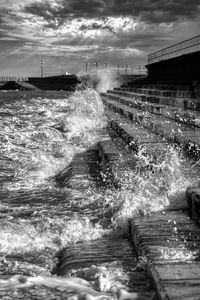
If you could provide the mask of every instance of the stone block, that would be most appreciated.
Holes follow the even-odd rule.
[[[200,187],[189,187],[186,192],[186,196],[188,204],[188,209],[190,217],[194,219],[199,222],[200,222]]]

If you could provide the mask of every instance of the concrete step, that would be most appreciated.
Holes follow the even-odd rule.
[[[85,152],[86,153],[81,153],[76,155],[70,165],[59,173],[56,177],[56,181],[57,181],[59,186],[64,186],[70,188],[76,189],[78,190],[83,189],[85,190],[92,185],[92,182],[89,175],[89,167],[88,165],[89,153]]]
[[[199,299],[200,291],[200,273],[199,252],[198,250],[200,246],[200,227],[188,216],[187,212],[179,211],[165,211],[142,217],[136,217],[131,220],[131,233],[133,242],[138,254],[145,258],[147,270],[152,278],[157,289],[159,299],[164,300],[185,300],[191,299],[195,300]]]
[[[179,128],[179,130],[187,130],[184,128],[189,127],[191,131],[191,126],[187,126],[182,124],[180,124],[177,122],[173,122],[174,120],[175,119],[171,118],[166,119],[165,116],[158,112],[156,113],[151,109],[148,107],[150,107],[147,103],[146,107],[143,102],[135,100],[131,100],[125,97],[121,98],[116,97],[116,96],[110,100],[110,95],[103,93],[105,94],[101,94],[103,101],[108,105],[114,109],[115,108],[119,113],[122,109],[124,110],[123,114],[126,115],[128,114],[131,120],[137,121],[140,122],[143,115],[147,120],[153,119],[157,122],[163,122],[166,124],[171,123],[176,127],[174,128]],[[156,111],[158,109],[162,110],[163,106],[156,105],[155,107]],[[172,114],[174,112],[173,108],[167,112]],[[199,129],[192,126],[192,129],[197,130]],[[155,120],[155,115],[153,114],[157,114],[156,115],[156,119]],[[145,109],[149,108],[148,110]]]
[[[167,83],[165,84],[161,83],[157,82],[159,83],[148,83],[138,84],[132,83],[128,84],[128,87],[132,87],[133,88],[135,86],[142,88],[152,89],[165,90],[169,90],[178,91],[176,90],[183,91],[191,91],[191,82],[186,84],[187,83],[179,84],[173,84]]]
[[[100,173],[103,182],[107,185],[113,185],[117,184],[117,181],[114,170],[115,170],[115,166],[120,164],[119,163],[120,157],[122,157],[122,154],[118,148],[115,144],[111,139],[109,136],[108,139],[99,142],[98,145],[98,154],[100,159],[101,175]]]
[[[174,109],[179,110],[180,106],[181,105],[176,104],[174,99],[170,97],[162,96],[152,96],[144,94],[137,92],[130,92],[118,91],[108,90],[106,94],[118,96],[120,98],[124,98],[131,99],[143,102],[147,104],[149,103],[166,106],[167,104],[168,108],[169,110],[171,106]]]
[[[98,144],[99,152],[99,156],[107,162],[114,161],[118,160],[120,158],[121,154],[117,147],[116,146],[112,141],[111,139],[106,139],[108,140],[100,141]]]
[[[116,112],[127,118],[140,124],[154,133],[159,135],[165,138],[169,141],[177,144],[181,147],[191,156],[197,159],[200,157],[200,128],[188,125],[180,124],[172,120],[168,120],[160,115],[153,117],[153,114],[148,112],[144,114],[141,110],[134,108],[130,108],[125,105],[112,100],[110,100],[106,97],[102,96],[102,98],[105,104]]]
[[[88,293],[94,295],[92,298],[92,296],[84,297],[84,299],[110,299],[137,299],[146,300],[157,299],[156,292],[151,283],[145,270],[139,267],[139,261],[136,253],[130,240],[121,236],[107,236],[91,241],[81,242],[68,246],[59,253],[59,262],[55,272],[58,276],[69,277],[76,276],[91,282],[91,287]],[[66,291],[66,298],[68,295]]]
[[[120,120],[112,120],[110,125],[112,129],[114,129],[117,133],[127,144],[132,149],[137,152],[141,150],[144,155],[148,156],[148,166],[163,155],[164,155],[164,152],[166,148],[167,150],[167,145],[165,141],[142,127],[122,119]]]
[[[189,125],[192,125],[200,128],[200,113],[198,112],[194,112],[182,110],[180,108],[160,103],[156,103],[153,99],[149,99],[151,100],[145,102],[142,100],[136,97],[135,98],[131,98],[124,96],[117,96],[117,94],[113,95],[112,93],[102,93],[101,96],[109,98],[118,101],[127,105],[130,106],[137,108],[141,108],[143,110],[151,112],[151,113],[160,114],[167,118],[175,120],[175,121]]]
[[[153,88],[155,89],[149,88],[139,88],[136,90],[140,93],[150,95],[160,96],[173,97],[174,95],[174,91],[172,90],[167,90],[157,89]]]
[[[199,93],[197,92],[187,92],[189,91],[184,92],[180,91],[180,93],[171,91],[169,90],[163,90],[141,89],[136,89],[138,88],[133,89],[119,88],[114,90],[114,92],[116,95],[118,94],[122,96],[130,97],[131,98],[135,97],[142,100],[143,101],[148,101],[153,103],[157,103],[172,106],[177,107],[181,109],[185,112],[187,110],[196,111],[200,111],[200,100]],[[112,92],[110,89],[108,92],[110,95]]]
[[[174,111],[178,111],[178,109],[171,107],[166,107],[166,105],[160,104],[156,102],[155,103],[153,98],[151,103],[151,100],[147,102],[143,101],[140,99],[136,97],[130,98],[132,97],[121,96],[117,96],[117,94],[113,95],[112,93],[101,93],[101,96],[110,99],[115,100],[128,106],[131,107],[137,108],[157,114],[163,114],[167,116],[165,117],[169,117],[165,111],[170,110]]]
[[[81,152],[74,155],[72,160],[70,164],[57,174],[55,177],[56,182],[59,187],[66,187],[78,191],[82,191],[87,190],[96,186],[96,182],[99,178],[99,174],[95,174],[99,171],[99,166],[97,160],[97,154],[96,154],[98,147],[97,143],[90,148],[86,151]],[[105,128],[98,137],[103,141],[109,138]]]

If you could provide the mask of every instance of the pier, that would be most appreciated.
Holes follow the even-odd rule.
[[[58,76],[36,77],[7,77],[5,76],[0,78],[0,90],[22,90],[20,91],[27,90],[65,90],[69,91],[70,90],[74,90],[76,86],[80,82],[76,76],[74,75],[58,75]]]

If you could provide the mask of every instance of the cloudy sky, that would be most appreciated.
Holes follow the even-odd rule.
[[[94,62],[99,62],[102,67],[105,63],[112,67],[128,64],[135,67],[147,64],[147,55],[152,52],[196,35],[200,34],[200,0],[195,0],[0,0],[0,75],[27,76],[33,76],[40,75],[40,61],[45,61],[44,74],[49,75],[59,73],[65,70],[73,73],[85,70],[85,62],[89,63],[89,70],[95,67]]]

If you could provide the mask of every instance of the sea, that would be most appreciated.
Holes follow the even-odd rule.
[[[59,91],[0,91],[0,276],[0,290],[3,299],[15,299],[13,295],[9,298],[8,294],[17,287],[30,287],[32,278],[36,285],[44,284],[44,279],[50,287],[63,286],[63,282],[53,273],[58,259],[56,253],[69,246],[84,241],[100,240],[106,236],[128,236],[128,221],[132,217],[175,208],[183,209],[187,207],[185,192],[187,187],[198,185],[199,169],[199,161],[193,161],[185,156],[179,149],[169,145],[163,148],[163,159],[152,169],[141,173],[141,167],[144,163],[148,164],[147,158],[142,152],[132,153],[138,163],[135,170],[127,168],[118,170],[116,165],[115,175],[119,177],[120,185],[116,186],[106,185],[91,185],[90,189],[79,190],[64,184],[60,185],[57,179],[70,165],[75,157],[91,149],[105,136],[108,119],[105,109],[99,94],[95,89],[87,87],[78,87],[75,92]],[[73,282],[80,283],[80,278],[75,278]],[[95,266],[96,260],[91,264]]]

